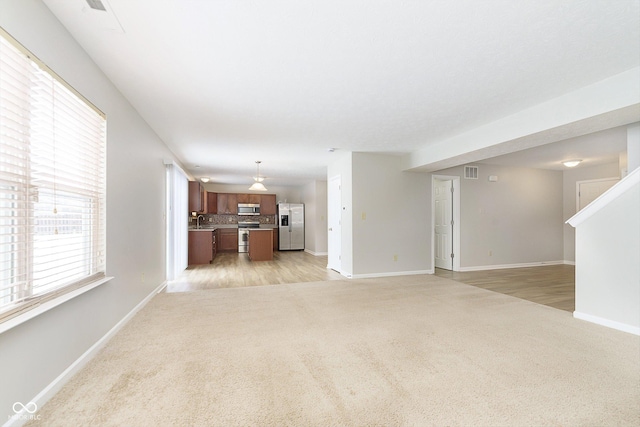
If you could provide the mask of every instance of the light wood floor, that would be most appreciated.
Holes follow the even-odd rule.
[[[274,260],[253,262],[249,260],[246,253],[219,253],[211,265],[190,266],[181,276],[167,284],[166,292],[181,292],[221,288],[242,287],[346,279],[334,271],[326,268],[327,256],[314,256],[302,251],[274,251]],[[575,267],[568,265],[551,265],[535,267],[465,272],[454,272],[437,268],[435,274],[438,276],[560,309],[573,312],[575,305]]]
[[[575,310],[575,266],[567,265],[548,265],[534,267],[466,272],[454,272],[437,268],[435,275],[508,295],[571,312]]]
[[[302,251],[274,251],[274,259],[270,261],[249,261],[247,253],[218,253],[212,264],[191,266],[175,280],[168,283],[166,292],[179,292],[220,288],[242,287],[309,282],[345,279],[340,274],[327,268],[327,256],[315,256]]]

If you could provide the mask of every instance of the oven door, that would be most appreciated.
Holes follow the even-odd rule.
[[[238,234],[238,252],[243,253],[244,253],[248,252],[249,242],[249,230],[247,229],[239,229]]]

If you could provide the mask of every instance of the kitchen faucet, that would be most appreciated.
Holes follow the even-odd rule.
[[[197,218],[197,222],[196,229],[200,229],[201,228],[200,223],[200,221],[201,217],[204,221],[204,216],[202,215],[198,215]]]

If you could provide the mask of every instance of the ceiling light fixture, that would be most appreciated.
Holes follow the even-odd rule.
[[[204,184],[205,183],[209,182],[210,178],[206,177],[202,177],[201,180]]]
[[[583,160],[579,160],[577,159],[575,160],[571,160],[563,161],[564,166],[571,168],[572,168],[578,165]]]
[[[249,190],[258,191],[267,191],[267,189],[262,182],[262,180],[263,182],[265,177],[261,177],[259,171],[259,166],[261,162],[262,161],[256,161],[257,167],[257,175],[253,178],[255,182],[249,187]]]

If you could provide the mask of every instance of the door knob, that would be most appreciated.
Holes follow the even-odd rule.
[[[328,230],[328,231],[332,231],[332,230],[331,226]]]

